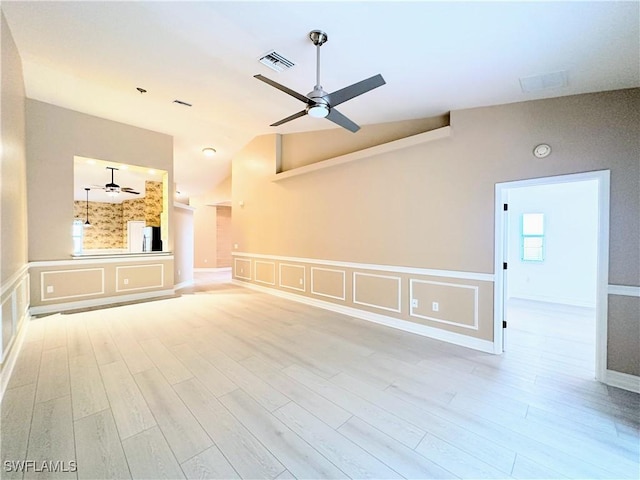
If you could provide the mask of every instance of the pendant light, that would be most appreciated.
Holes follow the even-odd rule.
[[[90,188],[86,188],[85,186],[86,196],[86,220],[84,224],[85,227],[87,227],[91,226],[88,215],[89,209],[89,202],[88,197]]]

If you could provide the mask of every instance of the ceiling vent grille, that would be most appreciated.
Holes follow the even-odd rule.
[[[266,66],[278,72],[281,72],[290,68],[294,66],[295,63],[274,50],[272,50],[261,57],[259,61]]]
[[[521,88],[524,93],[534,92],[544,90],[566,87],[568,84],[568,71],[559,71],[545,74],[526,77],[522,77],[519,79]]]

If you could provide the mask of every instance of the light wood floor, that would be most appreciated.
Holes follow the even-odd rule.
[[[375,478],[639,478],[639,395],[604,386],[585,376],[583,365],[555,357],[556,349],[530,343],[500,356],[488,355],[244,289],[204,276],[205,283],[178,298],[65,315],[54,315],[32,321],[2,405],[2,478],[22,478],[22,473],[8,472],[6,462],[32,460],[40,469],[49,462],[77,462],[77,472],[35,473],[31,470],[24,478]]]

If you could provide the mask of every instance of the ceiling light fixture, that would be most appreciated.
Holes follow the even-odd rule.
[[[86,195],[86,220],[84,224],[85,228],[86,227],[92,226],[91,225],[89,221],[88,213],[89,209],[89,204],[88,206],[89,201],[88,197],[90,188],[85,187]]]
[[[215,155],[216,154],[216,150],[214,148],[210,147],[207,147],[202,149],[202,153],[206,156],[211,157]]]

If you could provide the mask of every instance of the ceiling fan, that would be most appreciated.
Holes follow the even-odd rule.
[[[104,189],[108,196],[117,196],[120,192],[138,195],[141,193],[129,187],[121,187],[114,182],[114,170],[120,170],[115,167],[105,167],[111,170],[111,182],[106,184],[103,186],[93,185],[92,188]]]
[[[331,93],[325,92],[320,84],[320,47],[329,40],[325,32],[318,30],[314,30],[309,33],[309,37],[317,49],[317,65],[316,84],[311,92],[304,96],[270,79],[259,74],[253,77],[278,89],[307,104],[305,109],[270,125],[277,126],[306,115],[318,118],[325,118],[354,133],[360,129],[357,124],[336,110],[335,107],[355,97],[381,86],[386,83],[380,74],[371,77]]]

